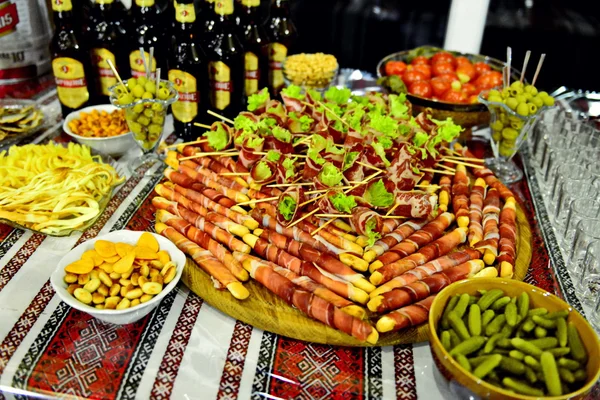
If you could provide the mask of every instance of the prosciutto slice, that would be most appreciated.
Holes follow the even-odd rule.
[[[487,185],[496,189],[499,193],[501,198],[506,201],[511,197],[515,197],[512,191],[503,184],[494,174],[490,169],[486,168],[476,168],[472,170],[472,171],[476,178],[484,178]],[[457,144],[454,146],[459,150],[460,150],[465,157],[476,158],[469,150],[467,147],[463,147]]]
[[[392,161],[390,167],[386,170],[388,171],[387,178],[394,183],[394,192],[399,192],[412,190],[422,177],[423,173],[416,173],[413,169],[413,155],[410,154],[404,145],[398,152]]]
[[[288,113],[290,112],[294,112],[299,113],[304,112],[304,111],[307,106],[303,104],[303,101],[299,99],[291,97],[288,96],[283,93],[279,93],[282,99],[286,109]]]
[[[456,217],[457,221],[459,227],[468,227],[469,223],[469,180],[464,165],[457,165],[455,175],[453,179],[452,190],[452,199],[453,211]]]
[[[468,240],[471,246],[473,246],[483,239],[483,228],[482,224],[483,214],[483,207],[485,192],[485,183],[483,179],[478,178],[472,188],[470,199],[469,217],[470,219]]]
[[[475,244],[474,248],[484,253],[484,261],[489,265],[493,264],[494,261],[498,254],[498,243],[500,238],[498,226],[500,211],[500,197],[498,191],[492,187],[487,192],[484,203],[483,214],[483,220],[482,220],[484,235],[483,240]]]
[[[209,177],[202,174],[184,164],[180,164],[179,169],[180,172],[194,180],[198,183],[211,188],[237,203],[247,201],[250,199],[242,192],[248,190],[242,187],[242,191],[239,191],[226,186],[223,179],[215,181]],[[175,174],[175,171],[170,168],[166,168],[163,174],[168,179],[174,182],[178,181],[179,176]],[[184,181],[184,185],[188,185],[188,183]]]
[[[237,163],[244,167],[244,168],[249,169],[257,162],[263,157],[255,152],[262,152],[265,144],[264,141],[256,147],[251,147],[248,145],[250,138],[245,138],[240,150]]]
[[[264,146],[265,151],[271,150],[275,150],[283,154],[294,154],[293,144],[284,142],[272,136],[265,137]]]
[[[409,192],[395,192],[396,197],[394,205],[399,204],[392,212],[393,215],[406,217],[407,218],[426,218],[430,216],[437,202],[438,198],[437,196],[426,192],[418,192],[413,191]]]
[[[274,162],[264,159],[263,159],[258,162],[254,164],[250,170],[250,175],[257,184],[261,184],[263,185],[272,182],[274,182],[276,178],[277,166]],[[257,166],[263,162],[264,162],[270,171],[271,175],[265,178],[261,178],[258,173]]]
[[[391,312],[381,317],[377,322],[376,327],[379,332],[385,332],[396,331],[410,327],[419,325],[427,321],[431,306],[436,295],[432,295],[416,303]]]
[[[516,220],[516,210],[514,198],[509,198],[506,202],[500,214],[500,220],[499,229],[500,233],[499,250],[499,254],[497,259],[498,265],[500,265],[505,262],[513,266],[515,265],[516,251],[516,239],[517,235]]]
[[[297,219],[296,217],[300,207],[298,206],[307,200],[304,194],[304,190],[299,186],[291,186],[283,192],[280,196],[279,200],[279,204],[284,201],[284,199],[288,197],[292,199],[295,205],[291,218],[287,219],[284,216],[281,212],[279,207],[276,208],[277,212],[276,217],[277,222],[284,227],[288,226],[291,223]]]
[[[383,225],[382,219],[380,215],[376,212],[366,207],[356,206],[352,211],[352,218],[350,219],[350,223],[355,232],[361,235],[367,235],[367,223],[374,218],[375,222],[374,228],[371,231],[381,232]]]
[[[418,220],[410,220],[403,223],[393,231],[377,241],[368,251],[374,253],[368,257],[366,252],[364,259],[369,262],[381,255],[416,231],[424,227],[427,222],[427,219],[422,219]]]

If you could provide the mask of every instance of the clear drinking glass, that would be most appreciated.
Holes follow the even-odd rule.
[[[594,245],[600,241],[600,220],[596,219],[581,219],[576,226],[572,249],[571,247],[567,262],[567,268],[574,277],[579,278],[583,272],[587,253],[589,247]]]
[[[590,243],[585,250],[583,257],[579,263],[581,272],[578,279],[577,289],[580,300],[585,304],[591,305],[594,304],[600,295],[600,241],[595,241]]]
[[[574,236],[576,226],[581,220],[600,219],[600,199],[589,196],[585,197],[579,198],[572,201],[568,209],[564,224],[564,229],[561,230],[562,236],[563,250],[572,249]],[[598,188],[594,187],[594,190],[598,191]]]
[[[555,225],[562,226],[564,225],[565,212],[570,205],[571,201],[577,198],[589,196],[595,198],[597,194],[592,186],[592,178],[591,174],[584,166],[575,164],[565,164],[558,169],[558,173],[552,193],[547,203],[549,210],[553,216],[553,222]]]
[[[136,142],[143,152],[142,156],[129,162],[128,167],[132,173],[140,173],[140,167],[147,167],[144,175],[150,175],[150,167],[158,162],[162,163],[161,157],[156,151],[162,135],[167,114],[168,107],[178,99],[178,93],[175,89],[172,83],[167,80],[161,80],[160,83],[166,87],[169,92],[169,96],[164,100],[156,98],[152,99],[141,99],[125,105],[119,103],[117,99],[122,92],[123,88],[121,84],[114,85],[109,90],[111,103],[115,106],[125,110],[125,118],[129,128]]]

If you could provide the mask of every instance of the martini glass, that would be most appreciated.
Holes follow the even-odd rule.
[[[490,125],[492,133],[491,145],[495,157],[486,159],[486,164],[504,184],[509,184],[520,181],[523,177],[523,172],[515,163],[512,159],[526,140],[538,120],[544,109],[549,108],[545,106],[538,109],[532,114],[526,116],[519,114],[501,102],[488,101],[487,98],[489,91],[482,91],[478,98],[479,102],[486,105],[491,114]],[[495,88],[501,92],[503,88]]]
[[[169,94],[166,99],[140,99],[128,104],[119,104],[117,99],[124,89],[121,84],[114,85],[109,90],[111,103],[118,108],[125,110],[125,118],[129,128],[136,142],[142,151],[142,155],[129,161],[128,167],[132,174],[141,175],[155,175],[163,173],[155,168],[151,168],[157,163],[162,163],[162,157],[155,151],[158,145],[164,129],[168,107],[178,99],[178,93],[173,86],[168,80],[160,80],[160,86],[168,90]]]

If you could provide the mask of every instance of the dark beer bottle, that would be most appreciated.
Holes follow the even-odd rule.
[[[245,96],[249,96],[268,86],[269,56],[269,42],[267,33],[260,20],[260,0],[241,0],[240,14],[240,23],[245,54]]]
[[[89,105],[90,99],[90,93],[87,85],[89,77],[89,63],[88,54],[82,47],[79,38],[79,32],[75,30],[73,19],[72,4],[71,0],[62,0],[60,1],[52,1],[55,29],[50,45],[52,60],[52,67],[57,88],[57,94],[60,102],[63,118],[73,111]]]
[[[216,0],[214,10],[215,18],[214,37],[208,51],[208,72],[210,89],[209,94],[211,108],[223,115],[233,119],[242,108],[244,95],[244,52],[241,42],[236,33],[235,23],[233,19],[233,0]]]
[[[143,60],[139,48],[143,46],[144,55],[153,77],[158,65],[164,72],[166,69],[166,61],[167,57],[164,33],[164,29],[160,22],[160,9],[154,0],[134,0],[132,7],[133,22],[131,44],[129,50],[129,64],[131,76],[136,78],[145,74]],[[151,61],[149,52],[152,46],[154,49],[154,55]]]
[[[128,41],[127,34],[122,24],[120,24],[116,11],[114,0],[95,0],[94,8],[91,12],[94,14],[95,24],[91,41],[91,61],[95,84],[95,90],[97,97],[97,101],[101,103],[109,103],[109,88],[117,83],[117,79],[108,63],[109,59],[120,74],[120,75],[128,76],[128,58],[127,49],[122,45]]]
[[[202,34],[202,40],[207,48],[212,40],[216,18],[214,10],[215,4],[215,0],[201,0],[200,5],[200,26]]]
[[[270,41],[269,58],[270,65],[269,68],[269,87],[272,94],[277,95],[284,85],[282,64],[293,46],[297,38],[297,30],[291,18],[289,0],[271,0],[269,17],[266,23]]]
[[[169,62],[168,78],[179,93],[179,98],[171,107],[174,119],[174,126],[176,134],[186,140],[193,139],[201,134],[193,124],[197,118],[206,118],[207,84],[206,79],[205,56],[198,42],[195,31],[196,15],[193,0],[182,0],[174,2],[175,14],[175,27]]]

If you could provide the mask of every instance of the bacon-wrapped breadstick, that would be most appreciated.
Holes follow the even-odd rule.
[[[494,262],[498,254],[498,244],[500,236],[498,227],[500,210],[500,197],[498,191],[492,187],[487,192],[484,203],[483,214],[483,227],[484,235],[483,240],[475,244],[474,248],[475,248],[483,253],[483,260],[488,265],[492,265]]]
[[[408,285],[382,294],[371,298],[367,306],[371,311],[381,313],[397,309],[424,299],[432,294],[437,293],[447,286],[452,283],[472,276],[481,270],[484,266],[483,260],[471,260],[464,263],[441,272],[436,273],[422,280],[416,281]]]
[[[406,272],[379,286],[377,289],[370,293],[371,298],[380,295],[396,288],[402,287],[416,281],[421,280],[438,272],[444,271],[451,268],[471,260],[478,259],[482,256],[478,251],[467,248],[466,250],[451,253],[433,260]]]
[[[378,332],[368,323],[342,311],[330,303],[312,293],[301,288],[288,279],[278,274],[267,264],[252,259],[249,263],[244,263],[244,267],[246,268],[252,277],[289,304],[294,306],[312,318],[324,323],[329,326],[351,335],[359,340],[374,344],[378,341]]]
[[[236,278],[242,281],[248,280],[248,275],[241,265],[233,256],[228,249],[213,239],[206,233],[184,220],[172,214],[165,210],[157,210],[156,215],[156,221],[161,222],[177,230],[177,231],[203,248],[209,251],[221,262],[229,269]]]
[[[201,193],[223,206],[228,208],[235,206],[237,203],[219,192],[202,184],[197,182],[193,179],[181,173],[171,169],[166,169],[164,173],[167,178],[172,182],[186,188],[192,189]]]
[[[299,275],[307,276],[341,296],[349,299],[361,304],[366,304],[369,297],[365,291],[356,287],[350,283],[332,274],[327,273],[317,266],[311,263],[305,262],[270,243],[254,235],[249,234],[244,236],[244,241],[249,244],[258,255],[278,265],[289,269]]]
[[[190,169],[223,186],[247,195],[249,190],[246,185],[240,183],[236,180],[231,179],[227,176],[219,175],[230,172],[229,170],[213,159],[208,157],[204,157],[196,159],[199,163],[197,163],[193,160],[188,160],[180,161],[180,171],[182,166],[185,166]],[[192,178],[197,179],[192,176]]]
[[[428,223],[422,228],[416,231],[408,237],[390,249],[390,250],[379,257],[370,266],[370,271],[373,272],[385,265],[392,263],[414,253],[423,246],[441,237],[446,229],[454,222],[454,214],[445,212],[441,214],[432,221]]]
[[[197,171],[207,171],[202,167],[198,167],[198,170],[195,170],[182,163],[179,167],[179,171],[184,174],[202,184],[216,190],[237,203],[250,201],[249,197],[245,194],[237,190],[228,187],[221,182],[225,179],[218,180],[214,180]],[[165,171],[165,176],[171,171]]]
[[[393,263],[386,265],[371,274],[370,280],[375,286],[386,282],[420,265],[446,254],[461,243],[466,242],[467,233],[468,229],[464,227],[459,227],[454,230],[422,248],[415,253]]]
[[[355,304],[351,301],[336,294],[321,284],[317,283],[307,276],[301,276],[286,268],[281,267],[276,264],[248,254],[238,252],[234,252],[233,255],[239,262],[243,263],[252,260],[264,263],[270,266],[274,271],[290,280],[297,285],[320,297],[349,314],[361,319],[366,318],[366,310],[362,307]]]
[[[482,217],[483,218],[482,212],[485,192],[485,181],[478,177],[471,190],[469,219],[470,217],[468,241],[470,245],[473,246],[483,239]]]
[[[234,235],[227,231],[212,223],[200,215],[176,203],[157,196],[152,199],[152,204],[156,207],[158,211],[164,210],[173,215],[183,219],[202,231],[208,234],[217,241],[225,245],[231,250],[245,253],[249,253],[251,250],[250,246],[237,239]],[[246,227],[239,226],[244,229],[244,234],[248,233]],[[217,216],[221,217],[218,213]]]
[[[448,175],[443,175],[440,179],[439,183],[440,185],[440,191],[438,200],[439,204],[439,210],[444,212],[448,211],[448,207],[450,203],[451,199],[451,192],[452,180]]]
[[[464,165],[460,164],[456,166],[456,170],[452,186],[452,199],[453,211],[456,217],[457,223],[459,227],[468,227],[469,223],[469,179],[466,173],[466,169]]]
[[[513,274],[513,268],[515,263],[516,253],[516,241],[517,235],[515,198],[508,198],[500,214],[500,220],[499,229],[500,233],[499,250],[499,254],[497,259],[500,269],[500,276],[511,278]]]
[[[428,221],[427,219],[419,219],[415,220],[410,220],[403,223],[397,228],[380,239],[369,249],[364,253],[363,258],[365,261],[369,262],[373,261],[376,257],[380,256],[397,244],[419,229],[423,228]]]
[[[436,295],[432,295],[416,303],[391,312],[383,316],[377,321],[376,328],[381,333],[385,332],[396,331],[413,326],[419,325],[427,321],[431,306]]]
[[[209,251],[202,248],[178,232],[173,228],[159,222],[155,226],[156,231],[169,239],[182,251],[192,257],[199,267],[212,277],[218,281],[221,286],[227,288],[235,298],[242,300],[249,296],[249,292],[223,264],[212,255]]]
[[[307,262],[316,264],[329,273],[349,282],[368,293],[376,288],[361,274],[357,273],[345,264],[328,254],[315,249],[314,248],[296,240],[287,237],[269,229],[256,229],[254,234],[291,254],[292,255],[298,257]]]

